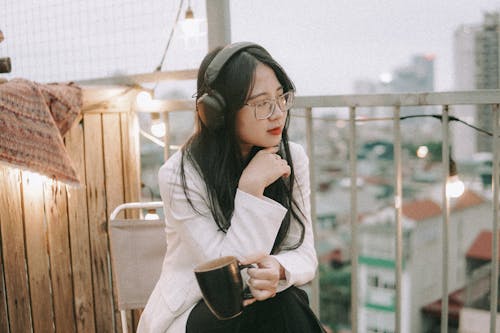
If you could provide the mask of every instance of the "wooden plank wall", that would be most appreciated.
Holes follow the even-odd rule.
[[[84,111],[81,121],[75,124],[64,138],[67,150],[82,182],[82,187],[75,187],[55,182],[31,173],[0,165],[0,331],[13,333],[32,332],[92,333],[121,332],[120,314],[116,307],[111,268],[109,261],[109,241],[107,231],[108,218],[112,210],[121,203],[140,200],[140,180],[138,130],[136,116],[131,111],[131,97],[135,94],[114,89],[112,93],[102,94],[95,90],[85,92]],[[140,312],[129,314],[129,331],[134,332]],[[113,95],[120,96],[120,101],[110,100]],[[97,102],[104,95],[107,101]]]

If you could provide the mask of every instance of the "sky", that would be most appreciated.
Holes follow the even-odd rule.
[[[413,54],[435,54],[435,91],[453,90],[453,33],[462,24],[480,24],[483,20],[483,11],[500,10],[500,0],[295,0],[281,1],[253,0],[251,1],[231,1],[231,32],[233,41],[247,40],[262,43],[282,64],[294,81],[299,95],[316,95],[353,93],[353,81],[360,79],[377,80],[380,74],[409,64]]]
[[[253,41],[265,46],[283,66],[294,81],[299,95],[314,95],[354,93],[354,80],[377,80],[380,74],[408,65],[414,54],[435,54],[435,91],[453,90],[453,33],[461,24],[482,24],[484,11],[500,10],[500,0],[274,0],[230,0],[232,41]],[[0,29],[5,33],[5,40],[0,46],[0,57],[11,56],[13,71],[8,77],[21,77],[43,82],[66,81],[125,74],[148,73],[156,69],[166,44],[181,0],[90,0],[82,1],[52,0],[48,1],[30,0],[0,0]],[[199,38],[188,46],[180,36],[180,31],[176,31],[165,60],[162,70],[190,69],[196,68],[207,51],[206,38]],[[205,0],[189,0],[196,18],[205,18]],[[184,96],[191,96],[194,91],[192,82],[187,88],[177,81],[175,89],[188,91]],[[183,14],[189,1],[183,0]]]

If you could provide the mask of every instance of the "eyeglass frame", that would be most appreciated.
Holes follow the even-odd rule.
[[[262,120],[269,119],[273,115],[276,110],[277,105],[278,107],[282,113],[283,113],[289,110],[293,107],[294,101],[292,101],[291,105],[285,110],[283,110],[279,107],[278,103],[278,99],[281,98],[286,95],[291,95],[293,100],[294,99],[295,95],[295,91],[294,90],[290,90],[286,92],[273,99],[267,99],[262,101],[255,104],[244,103],[245,106],[253,107],[254,115],[257,120]],[[267,102],[272,102],[272,108],[270,112],[266,117],[262,118],[258,118],[257,115],[257,107],[259,104],[263,104]]]

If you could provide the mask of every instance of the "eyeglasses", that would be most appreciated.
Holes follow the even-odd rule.
[[[259,102],[255,104],[251,104],[245,103],[244,105],[248,106],[253,107],[255,116],[257,120],[262,120],[270,118],[273,114],[275,110],[277,105],[282,112],[288,111],[293,105],[294,101],[294,91],[289,91],[279,96],[275,99],[270,99]]]

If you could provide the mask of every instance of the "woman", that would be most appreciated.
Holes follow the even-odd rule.
[[[159,183],[166,216],[167,251],[160,278],[141,317],[138,332],[275,332],[322,332],[318,321],[308,306],[306,293],[295,287],[313,280],[317,265],[310,216],[308,159],[301,146],[288,142],[287,130],[289,119],[288,111],[293,104],[294,86],[282,68],[261,46],[251,43],[235,43],[210,52],[201,63],[197,83],[197,130],[179,152],[175,153],[159,170]],[[225,255],[237,256],[242,264],[255,264],[255,268],[248,269],[248,284],[254,299],[245,300],[243,314],[233,319],[220,321],[211,314],[204,303],[192,269],[199,263]]]

